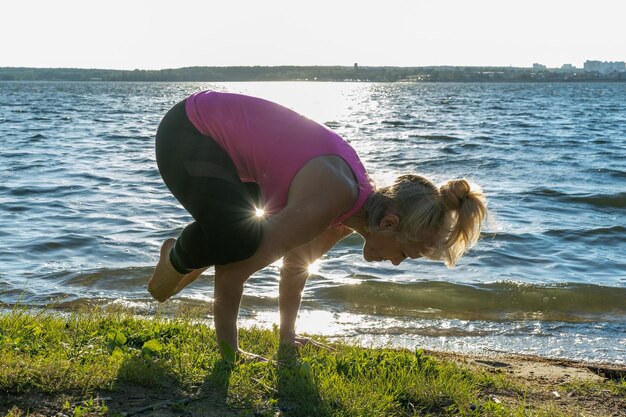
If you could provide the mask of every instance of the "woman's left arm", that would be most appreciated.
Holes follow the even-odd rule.
[[[296,341],[295,324],[300,305],[303,288],[310,273],[308,267],[327,252],[339,241],[350,234],[352,230],[343,226],[329,228],[322,234],[307,244],[294,249],[284,256],[281,271],[279,290],[280,328],[280,343],[285,344],[294,344]]]

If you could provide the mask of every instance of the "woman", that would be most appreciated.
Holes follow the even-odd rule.
[[[355,231],[365,238],[363,256],[368,261],[388,261],[398,266],[404,259],[424,257],[444,261],[449,267],[478,240],[481,224],[487,213],[484,198],[479,188],[471,188],[466,179],[452,180],[440,187],[418,175],[401,175],[391,186],[375,189],[353,148],[336,133],[278,104],[244,95],[207,91],[194,94],[172,108],[160,124],[156,137],[156,153],[159,170],[168,188],[195,220],[185,228],[177,239],[167,239],[162,246],[159,261],[148,285],[149,292],[159,301],[164,301],[192,282],[209,266],[215,266],[214,317],[217,336],[221,346],[226,343],[238,352],[237,319],[244,283],[252,274],[283,257],[279,287],[280,341],[284,344],[299,343],[295,331],[295,323],[310,264],[329,250],[340,240]]]

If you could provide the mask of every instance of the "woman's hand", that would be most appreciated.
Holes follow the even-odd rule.
[[[335,349],[329,345],[328,345],[321,343],[309,338],[301,336],[296,336],[294,345],[297,347],[311,346],[317,349],[323,349],[329,351],[334,351]]]
[[[262,356],[249,352],[239,349],[237,352],[237,362],[252,362],[265,363],[270,362],[270,360]]]

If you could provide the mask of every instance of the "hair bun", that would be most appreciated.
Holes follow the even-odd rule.
[[[444,207],[449,210],[459,210],[462,202],[468,195],[470,192],[470,185],[467,180],[463,179],[448,180],[448,182],[440,187],[440,193]]]

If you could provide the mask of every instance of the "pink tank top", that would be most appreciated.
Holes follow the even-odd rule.
[[[333,225],[341,223],[358,211],[373,192],[373,185],[355,150],[340,136],[331,130],[287,108],[263,99],[238,94],[209,91],[192,94],[186,101],[186,113],[191,122],[201,133],[214,139],[231,157],[242,181],[257,183],[261,190],[265,212],[271,215],[285,207],[291,182],[300,169],[309,161],[316,157],[326,155],[335,155],[341,157],[350,167],[358,183],[359,195],[354,207],[336,219]]]

